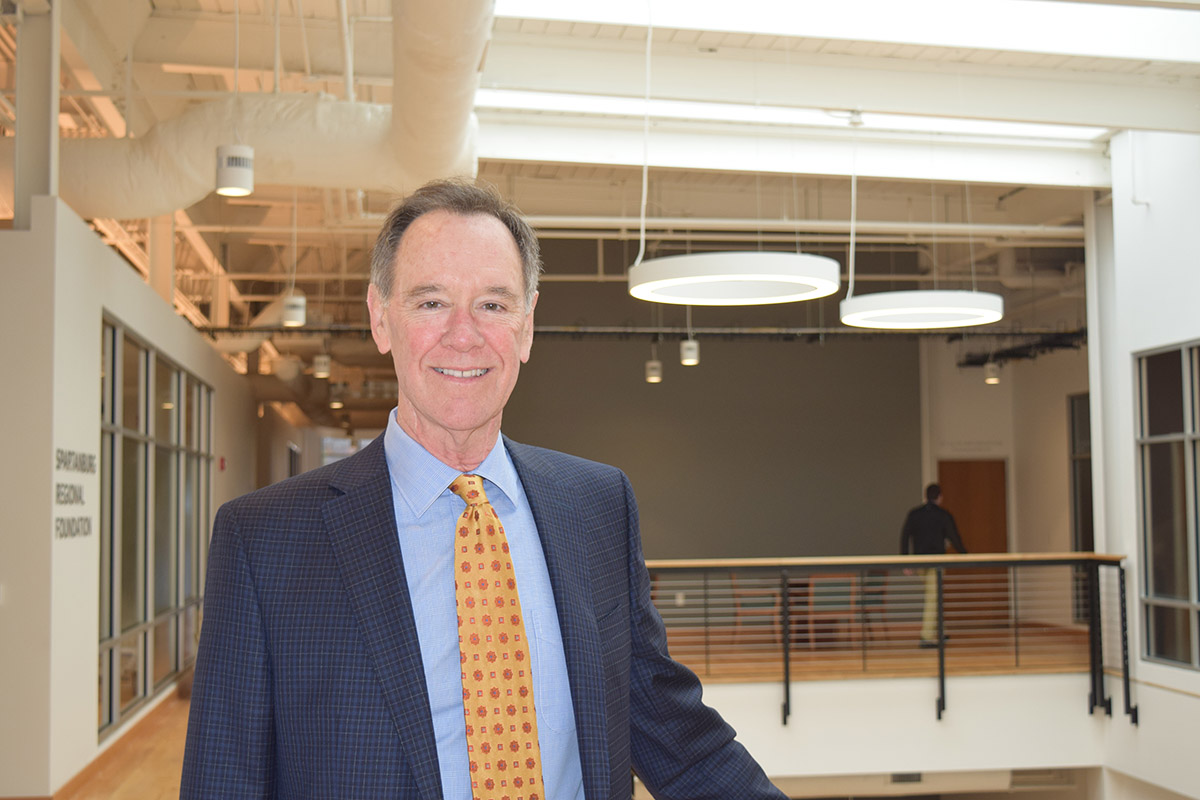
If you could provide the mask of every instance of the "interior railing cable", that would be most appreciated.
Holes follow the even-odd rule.
[[[1112,714],[1112,701],[1106,690],[1106,672],[1121,674],[1125,712],[1136,725],[1137,711],[1130,698],[1124,556],[1092,553],[1038,553],[887,557],[649,560],[652,600],[665,622],[671,654],[708,682],[782,681],[784,724],[791,713],[791,690],[794,681],[929,676],[938,682],[937,715],[940,720],[947,709],[946,676],[1054,673],[1084,673],[1088,681],[1088,711]]]

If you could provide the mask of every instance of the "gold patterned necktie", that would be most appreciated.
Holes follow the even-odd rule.
[[[474,800],[538,800],[544,798],[529,649],[507,540],[498,516],[484,493],[482,477],[466,473],[450,484],[450,490],[468,504],[457,522],[455,539],[456,593],[466,736]]]

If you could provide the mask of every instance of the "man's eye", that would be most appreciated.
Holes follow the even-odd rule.
[[[424,309],[435,309],[441,307],[441,302],[434,300],[426,300],[419,306]]]
[[[502,311],[504,307],[500,303],[494,302],[487,302],[482,305],[483,309],[489,311]]]

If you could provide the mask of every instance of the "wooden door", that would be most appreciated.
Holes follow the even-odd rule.
[[[1008,553],[1006,466],[1004,460],[954,461],[938,462],[938,482],[941,486],[943,495],[943,507],[953,515],[966,548],[971,553]]]
[[[1006,466],[1004,460],[948,460],[938,462],[938,479],[943,495],[943,507],[954,516],[961,538],[969,553],[1008,553]],[[960,640],[983,634],[986,629],[1006,624],[1010,614],[1010,599],[1007,569],[948,570],[945,580],[946,625]]]

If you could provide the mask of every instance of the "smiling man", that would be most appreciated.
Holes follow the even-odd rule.
[[[629,800],[632,768],[657,798],[680,800],[782,800],[718,714],[702,703],[699,680],[670,657],[643,561],[636,505],[629,482],[616,468],[511,441],[500,433],[502,412],[531,349],[540,260],[536,237],[523,219],[494,192],[456,181],[425,185],[391,212],[376,242],[367,299],[374,341],[394,361],[399,397],[384,434],[359,454],[232,501],[219,511],[214,527],[181,791],[182,798],[390,798],[421,800]]]

